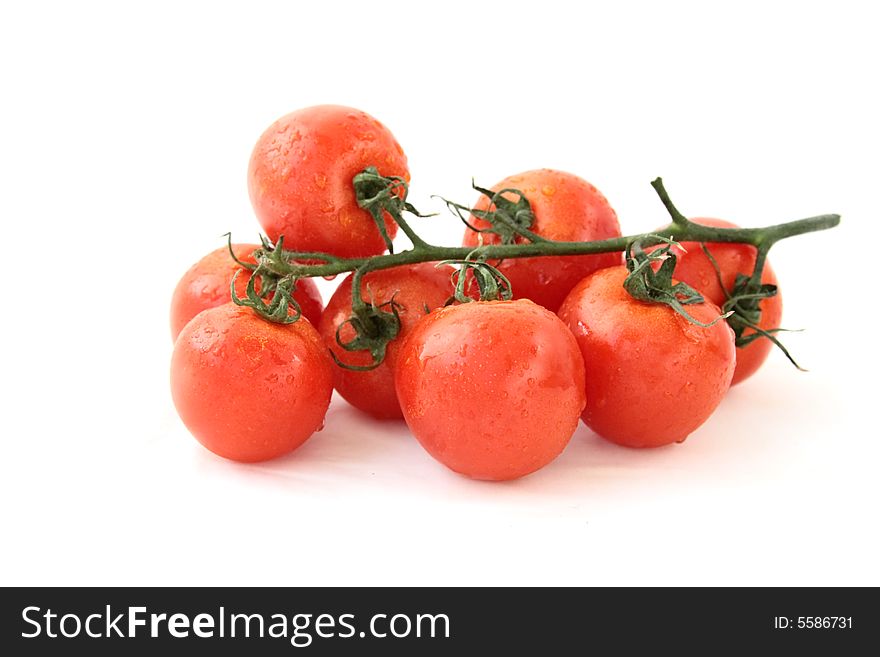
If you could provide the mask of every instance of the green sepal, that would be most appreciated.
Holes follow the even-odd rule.
[[[500,244],[507,245],[516,243],[517,236],[523,238],[530,242],[542,242],[547,241],[530,230],[534,222],[535,217],[529,201],[519,189],[507,188],[495,192],[477,185],[472,181],[472,188],[489,199],[489,209],[481,210],[462,205],[446,199],[442,199],[449,209],[471,230],[478,233],[490,233],[498,235]],[[470,223],[466,214],[470,214],[489,223],[488,228],[478,228]],[[504,195],[516,195],[516,200],[511,200]]]
[[[368,211],[374,220],[389,253],[394,253],[392,241],[386,230],[385,221],[385,213],[389,214],[395,222],[404,227],[402,215],[404,211],[419,217],[433,216],[422,214],[410,203],[406,200],[408,192],[408,183],[404,178],[397,176],[381,176],[375,166],[369,166],[354,176],[353,181],[356,199],[359,207]]]
[[[764,329],[759,326],[762,312],[761,303],[765,300],[778,295],[778,289],[776,285],[765,283],[754,283],[755,275],[749,276],[738,272],[731,290],[726,289],[721,278],[720,268],[716,260],[705,243],[700,246],[714,268],[719,285],[727,297],[722,309],[726,314],[726,320],[734,332],[736,346],[743,349],[760,338],[766,338],[772,342],[798,370],[805,371],[797,362],[787,348],[774,334],[781,332],[791,332],[789,330],[777,327],[770,329]]]
[[[452,274],[454,286],[454,295],[447,302],[447,306],[453,302],[466,303],[477,300],[466,294],[468,278],[468,272],[471,272],[478,287],[479,301],[508,300],[512,298],[512,289],[510,281],[498,268],[481,260],[464,260],[448,260],[439,262],[436,266],[449,265],[458,265],[459,269]]]
[[[349,365],[340,360],[331,349],[331,355],[336,364],[343,368],[355,371],[368,371],[376,368],[384,361],[388,344],[398,336],[401,328],[399,309],[400,305],[393,299],[380,305],[365,303],[353,310],[353,314],[337,327],[335,336],[337,345],[344,350],[349,352],[368,351],[374,361],[370,364],[365,366]],[[350,325],[355,330],[355,336],[347,342],[342,340],[341,331],[345,325]]]
[[[677,258],[671,250],[673,246],[681,248],[680,244],[668,238],[657,235],[647,235],[628,244],[625,252],[627,269],[630,273],[624,281],[624,288],[634,298],[640,301],[667,305],[695,325],[708,328],[727,316],[721,315],[708,323],[701,322],[686,311],[685,306],[703,303],[704,299],[693,287],[682,282],[672,282]],[[662,246],[650,252],[645,252],[642,246],[643,239]],[[660,262],[659,266],[655,272],[654,264]]]

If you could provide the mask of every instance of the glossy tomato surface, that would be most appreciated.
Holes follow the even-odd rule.
[[[209,450],[228,459],[247,462],[261,461],[277,457],[294,450],[322,426],[332,392],[331,360],[317,331],[305,320],[286,325],[267,322],[249,310],[230,303],[202,312],[184,327],[175,344],[171,367],[172,396],[179,415],[192,434]]]
[[[716,262],[721,275],[721,282],[712,263],[698,242],[682,242],[685,253],[676,248],[678,260],[674,275],[677,279],[687,283],[696,289],[707,299],[720,307],[728,300],[725,291],[733,288],[737,274],[751,275],[756,261],[756,248],[747,244],[725,243],[707,243],[707,248]],[[739,383],[754,374],[762,365],[773,348],[773,343],[767,338],[758,338],[747,345],[737,349],[737,363],[732,384]],[[757,325],[764,330],[779,328],[782,315],[782,296],[778,291],[776,295],[761,302],[761,318]],[[709,226],[728,228],[738,228],[734,223],[712,218],[694,218],[694,222]],[[771,265],[766,261],[762,275],[762,283],[777,285],[777,280]],[[755,332],[748,328],[743,334],[747,336]]]
[[[385,304],[393,299],[397,305],[400,322],[400,334],[388,345],[385,359],[377,368],[367,371],[356,371],[338,366],[334,367],[334,385],[338,392],[352,405],[379,419],[403,418],[394,385],[394,369],[401,344],[412,328],[426,313],[426,309],[433,310],[442,306],[453,294],[449,268],[437,269],[432,262],[372,272],[364,277],[361,290],[363,299],[375,305]],[[366,366],[372,363],[372,357],[367,352],[349,352],[339,346],[336,339],[337,328],[342,326],[339,337],[344,342],[348,342],[355,337],[355,330],[346,322],[352,314],[351,306],[352,280],[350,275],[339,286],[329,301],[319,326],[320,332],[326,344],[344,364]]]
[[[231,302],[230,284],[236,271],[241,269],[231,256],[225,246],[208,254],[192,266],[179,281],[173,293],[170,312],[170,322],[172,339],[176,339],[181,330],[191,319],[204,310]],[[304,317],[316,327],[320,320],[323,304],[317,287],[311,279],[302,279],[297,282],[294,298],[299,304]],[[243,262],[254,263],[252,253],[260,246],[252,244],[233,244],[233,250],[237,258]],[[236,292],[239,297],[245,296],[249,272],[243,269],[236,279]]]
[[[383,253],[386,247],[374,220],[368,212],[358,207],[352,181],[355,175],[370,166],[376,167],[381,175],[409,178],[406,158],[402,149],[389,130],[375,118],[360,110],[336,105],[321,105],[295,111],[277,120],[260,137],[251,156],[248,173],[248,189],[255,212],[267,235],[274,241],[284,234],[286,248],[293,250],[326,252],[345,257],[359,257]],[[386,216],[386,229],[392,238],[396,232],[397,225]]]
[[[709,418],[728,390],[735,366],[734,335],[725,321],[719,321],[707,329],[693,324],[667,306],[634,300],[622,287],[628,272],[624,266],[599,271],[586,278],[573,289],[560,308],[559,315],[574,335],[583,357],[585,372],[586,407],[583,413],[584,422],[600,436],[618,444],[631,447],[654,447],[682,441]],[[719,307],[708,303],[687,306],[687,311],[700,322],[709,323],[720,315]]]
[[[490,189],[494,191],[511,188],[520,190],[530,203],[534,216],[534,221],[530,230],[545,238],[560,241],[591,241],[617,237],[621,234],[617,216],[607,200],[593,185],[573,174],[550,169],[542,169],[525,172],[506,178]],[[501,262],[500,269],[511,280],[514,298],[527,298],[555,312],[568,292],[587,275],[599,269],[621,264],[621,253],[607,253],[584,256],[551,256],[511,259]],[[496,234],[480,233],[466,229],[463,241],[464,246],[475,246],[480,243],[497,243],[500,239]],[[481,194],[474,208],[485,211],[489,208],[489,199]],[[480,229],[489,227],[489,222],[471,216],[471,224]],[[509,200],[516,201],[515,195],[511,195]],[[524,238],[517,238],[517,242],[524,242]]]
[[[476,479],[507,480],[524,476],[548,464],[563,450],[575,430],[585,402],[583,363],[572,335],[554,314],[528,300],[466,303],[437,310],[420,320],[404,343],[399,354],[395,374],[397,392],[406,422],[423,447],[437,460],[457,472]]]

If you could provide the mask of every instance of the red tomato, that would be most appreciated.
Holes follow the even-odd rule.
[[[732,290],[737,274],[751,275],[756,259],[756,249],[752,245],[733,243],[711,243],[706,246],[718,264],[724,288],[719,283],[715,269],[698,242],[682,242],[685,252],[675,249],[678,260],[675,271],[675,277],[695,288],[707,299],[720,307],[728,300],[723,289]],[[740,383],[756,372],[767,358],[774,344],[767,338],[758,338],[745,346],[737,349],[737,362],[732,384]],[[757,326],[766,330],[780,327],[782,312],[782,298],[779,292],[774,296],[761,301],[761,318]],[[737,228],[735,224],[718,219],[698,218],[691,220],[704,225],[725,228]],[[767,261],[762,274],[762,283],[776,285],[777,280],[772,268]],[[745,336],[755,332],[746,329]]]
[[[529,202],[534,216],[534,221],[530,230],[543,238],[560,241],[590,241],[618,237],[621,233],[616,214],[606,199],[594,186],[575,175],[550,169],[539,169],[508,177],[491,188],[494,192],[508,187],[520,190]],[[599,269],[621,264],[620,252],[584,256],[551,256],[511,259],[502,262],[499,268],[510,280],[515,298],[527,298],[555,312],[569,291],[587,275]],[[463,246],[477,246],[481,237],[484,243],[499,243],[500,237],[494,234],[477,232],[467,229],[463,241]],[[474,208],[485,211],[489,209],[489,199],[482,194]],[[489,222],[471,216],[470,223],[480,229],[489,227]],[[515,195],[507,195],[513,201],[517,201]],[[518,237],[518,244],[527,241]]]
[[[393,300],[399,305],[400,331],[397,338],[388,344],[385,360],[377,368],[367,371],[355,371],[341,367],[334,367],[334,384],[337,391],[352,405],[379,419],[403,418],[394,385],[394,369],[402,341],[412,328],[426,313],[425,306],[432,310],[443,305],[454,294],[449,269],[437,269],[432,262],[371,272],[362,280],[362,295],[365,301],[378,305]],[[367,352],[350,352],[340,348],[336,340],[336,331],[352,314],[351,303],[352,279],[350,275],[339,286],[329,301],[318,328],[326,344],[343,363],[363,367],[372,363],[372,359]],[[346,343],[356,335],[354,329],[348,323],[340,330],[340,338]]]
[[[185,326],[174,346],[171,368],[171,391],[178,413],[190,432],[209,450],[231,460],[249,462],[268,460],[293,451],[322,426],[332,392],[332,363],[316,330],[306,320],[284,325],[260,319],[252,310],[229,303],[203,312]]]
[[[654,447],[682,441],[711,415],[729,387],[735,365],[734,333],[723,320],[706,329],[693,324],[667,306],[634,300],[622,287],[628,271],[621,266],[599,271],[586,278],[573,289],[560,308],[559,315],[575,336],[585,364],[587,401],[583,416],[585,423],[599,435],[618,444],[631,447]],[[706,324],[719,316],[719,307],[707,302],[686,307],[689,314]]]
[[[240,268],[229,254],[228,248],[224,246],[210,253],[193,265],[178,282],[172,297],[170,319],[172,339],[175,339],[186,324],[201,311],[231,302],[230,285],[235,272]],[[320,294],[314,282],[309,279],[301,279],[297,284],[293,297],[300,305],[304,317],[316,326],[320,320],[323,305]],[[233,250],[237,258],[244,262],[254,263],[251,253],[260,246],[252,244],[234,244]],[[249,277],[249,273],[243,270],[236,280],[236,290],[239,297],[244,297]]]
[[[283,234],[285,247],[291,250],[328,252],[343,257],[361,257],[383,253],[387,248],[370,213],[358,207],[352,181],[354,176],[369,166],[375,166],[382,176],[397,176],[409,180],[407,161],[401,147],[387,128],[365,112],[343,106],[323,105],[298,110],[283,117],[271,125],[258,140],[251,156],[248,175],[249,194],[256,214],[267,235],[275,242]],[[398,226],[386,215],[386,229],[392,239]]]
[[[554,314],[528,300],[476,302],[442,308],[420,319],[400,349],[395,374],[396,388],[405,419],[415,437],[432,456],[452,470],[476,479],[509,480],[529,474],[548,464],[562,451],[577,427],[579,416],[585,405],[583,363],[572,335]]]

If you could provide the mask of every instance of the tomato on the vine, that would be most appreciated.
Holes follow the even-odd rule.
[[[370,272],[362,279],[361,292],[364,300],[376,306],[384,306],[390,313],[392,301],[400,321],[399,335],[388,344],[384,361],[374,369],[363,371],[334,367],[334,387],[353,406],[379,419],[403,418],[394,385],[394,369],[401,344],[412,328],[426,313],[443,305],[454,293],[448,269],[435,267],[432,262]],[[342,363],[359,367],[369,366],[372,362],[371,354],[361,351],[348,351],[339,346],[336,333],[344,344],[356,336],[354,329],[347,321],[352,315],[352,277],[348,276],[339,286],[329,301],[319,325],[319,331],[327,345]]]
[[[723,319],[706,328],[693,323],[666,305],[636,300],[622,287],[629,270],[621,266],[599,271],[586,278],[573,289],[560,308],[559,315],[574,335],[583,357],[587,400],[583,415],[584,422],[600,436],[618,444],[631,447],[654,447],[682,441],[709,418],[728,390],[734,370],[736,357],[733,332]],[[708,324],[719,317],[720,309],[711,302],[686,306],[687,312],[698,321]]]
[[[277,120],[260,136],[251,156],[248,174],[249,194],[257,217],[269,237],[276,242],[283,234],[285,248],[291,250],[327,252],[343,257],[362,257],[381,253],[387,249],[373,216],[358,206],[352,182],[355,175],[371,165],[383,176],[396,176],[408,181],[409,173],[404,152],[389,130],[377,120],[363,111],[337,105],[320,105],[295,111]],[[396,233],[397,225],[385,214],[385,229],[392,239]]]
[[[476,479],[505,480],[522,477],[548,464],[562,451],[576,429],[585,402],[583,362],[572,334],[554,314],[528,300],[475,302],[441,308],[422,318],[411,331],[398,353],[395,377],[397,393],[406,422],[417,439],[432,456],[452,470]]]
[[[605,197],[593,185],[573,174],[550,169],[529,171],[506,178],[491,188],[495,192],[509,188],[520,190],[530,204],[534,218],[530,231],[546,239],[561,241],[588,241],[619,237],[621,233],[616,214]],[[605,253],[596,255],[554,256],[508,259],[498,266],[511,282],[514,298],[527,298],[555,312],[570,290],[587,275],[599,269],[621,264],[621,253]],[[463,241],[464,247],[499,243],[501,237],[492,233],[480,233],[466,228]],[[490,210],[490,199],[482,194],[474,208],[481,211]],[[490,223],[471,214],[470,223],[480,230],[490,227]],[[516,243],[526,242],[524,238],[516,237]],[[507,194],[511,201],[516,201],[515,195]]]
[[[178,414],[192,434],[209,450],[228,459],[246,462],[263,461],[283,455],[298,447],[322,426],[332,393],[332,363],[321,338],[309,322],[301,320],[291,324],[272,323],[259,317],[249,309],[230,303],[203,311],[185,326],[175,343],[171,366],[171,392]]]
[[[236,293],[240,298],[245,296],[250,273],[240,267],[230,255],[228,247],[222,247],[208,254],[197,262],[182,276],[173,293],[170,312],[170,320],[172,339],[176,339],[181,330],[191,319],[204,310],[222,305],[231,301],[231,282],[237,270],[242,269],[235,281]],[[316,327],[320,319],[323,307],[320,293],[316,285],[311,279],[305,278],[298,281],[293,296],[294,300],[299,304],[304,317]],[[233,244],[232,248],[236,258],[242,262],[255,263],[252,254],[260,246],[253,244]]]
[[[675,270],[675,277],[695,288],[708,300],[719,306],[723,306],[738,274],[751,276],[756,262],[756,248],[750,244],[736,243],[707,243],[706,247],[717,265],[717,270],[698,242],[681,242],[682,249],[674,248],[678,261]],[[765,361],[773,347],[773,342],[763,336],[736,350],[736,368],[731,384],[739,383],[754,374]],[[758,327],[766,331],[779,328],[782,314],[782,295],[777,291],[776,295],[762,300],[760,304],[761,313]],[[711,218],[695,218],[690,221],[708,226],[724,228],[737,228],[736,224],[723,220]],[[777,279],[769,262],[765,262],[761,279],[762,284],[777,285]],[[755,332],[747,327],[742,334],[746,337]]]

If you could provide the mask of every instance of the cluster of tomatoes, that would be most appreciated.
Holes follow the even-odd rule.
[[[708,328],[691,322],[668,306],[635,300],[623,288],[627,272],[620,253],[580,256],[544,256],[504,260],[498,267],[510,281],[514,300],[447,304],[454,290],[449,271],[430,262],[375,271],[362,278],[361,296],[376,307],[393,301],[401,326],[381,365],[370,370],[371,355],[342,349],[340,345],[353,338],[351,277],[343,280],[325,307],[312,280],[300,279],[293,295],[302,310],[302,319],[290,324],[272,323],[231,302],[230,281],[243,297],[249,276],[223,247],[200,260],[181,279],[172,297],[171,324],[174,345],[171,374],[173,400],[184,423],[204,446],[223,457],[248,462],[270,459],[292,451],[322,427],[334,387],[351,405],[379,419],[405,419],[415,437],[433,457],[455,471],[478,479],[507,480],[530,474],[553,460],[565,447],[581,419],[602,438],[630,447],[654,447],[682,441],[711,415],[730,386],[753,374],[768,355],[772,342],[760,338],[739,349],[726,322],[714,322],[738,274],[751,274],[756,258],[754,246],[728,243],[707,245],[714,263],[700,245],[683,243],[674,276],[701,292],[706,302],[689,308],[689,313]],[[251,157],[247,183],[255,212],[267,236],[292,251],[329,253],[339,257],[364,257],[382,254],[387,246],[372,216],[358,205],[351,179],[370,165],[384,175],[410,179],[405,154],[386,126],[362,111],[336,106],[317,106],[293,112],[274,123],[260,138]],[[519,189],[532,207],[532,232],[549,240],[590,241],[621,236],[616,214],[602,193],[579,177],[559,171],[543,169],[510,176],[492,189]],[[498,238],[480,216],[471,216],[462,244],[490,243]],[[778,294],[763,301],[760,328],[773,330],[780,321],[781,301]],[[237,244],[232,247],[237,259],[250,263],[257,244]],[[392,239],[399,226],[387,216],[384,228]],[[776,284],[771,268],[765,266],[763,282]],[[489,210],[489,199],[483,195],[474,209]],[[695,219],[702,223],[731,226],[717,220]]]

